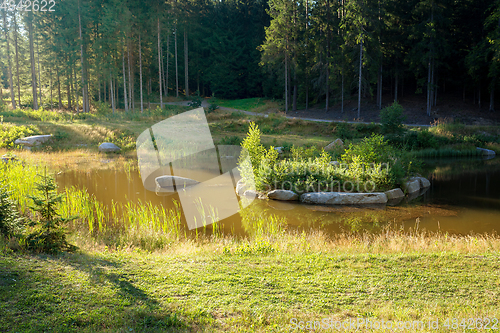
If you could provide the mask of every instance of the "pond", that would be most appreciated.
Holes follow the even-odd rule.
[[[431,188],[423,195],[409,202],[405,202],[395,207],[384,207],[318,206],[268,200],[255,200],[246,210],[251,213],[266,217],[273,215],[286,221],[286,227],[290,230],[304,230],[319,229],[328,234],[357,231],[379,232],[389,223],[405,229],[416,228],[432,231],[443,231],[451,234],[496,233],[500,230],[500,158],[486,159],[450,159],[426,160],[424,176],[431,181]],[[56,175],[59,186],[74,186],[81,189],[85,189],[103,203],[110,206],[112,202],[149,202],[154,205],[161,205],[167,209],[174,209],[174,200],[180,201],[178,195],[159,196],[154,192],[145,190],[138,171],[94,170],[87,171],[73,170]],[[219,222],[219,227],[226,233],[244,235],[252,232],[242,219],[246,213],[241,213],[229,217]]]

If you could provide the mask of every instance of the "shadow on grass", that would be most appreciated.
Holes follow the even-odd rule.
[[[121,263],[103,259],[82,252],[55,256],[40,255],[34,256],[0,256],[0,332],[25,332],[54,331],[60,332],[77,331],[84,331],[142,332],[187,332],[193,329],[179,314],[158,302],[134,282],[133,272],[127,272]],[[80,272],[88,276],[89,280],[82,280]],[[65,266],[75,269],[66,273]],[[79,278],[75,279],[74,271]]]

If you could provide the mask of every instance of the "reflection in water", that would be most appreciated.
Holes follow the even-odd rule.
[[[365,230],[375,232],[379,231],[389,223],[395,223],[406,229],[415,227],[418,219],[418,228],[433,231],[443,231],[456,234],[483,233],[492,233],[500,230],[500,158],[486,161],[466,159],[426,161],[428,166],[425,174],[433,185],[426,193],[412,201],[393,207],[376,206],[370,207],[301,205],[297,203],[262,200],[256,200],[242,212],[225,219],[217,224],[218,232],[226,234],[236,234],[240,235],[278,232],[286,228],[290,230],[307,230],[311,228],[319,228],[330,234]],[[88,192],[95,195],[97,199],[109,207],[114,202],[148,202],[154,205],[161,205],[167,209],[175,209],[173,200],[179,201],[178,195],[159,196],[152,192],[145,190],[137,172],[123,172],[112,170],[93,170],[89,171],[71,171],[56,176],[60,186],[75,186],[79,188],[86,188]]]

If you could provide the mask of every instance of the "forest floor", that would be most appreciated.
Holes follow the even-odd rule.
[[[468,125],[496,125],[500,124],[500,112],[492,112],[488,111],[488,106],[485,101],[481,108],[470,100],[463,101],[463,97],[449,94],[440,97],[436,106],[432,107],[431,117],[426,115],[426,101],[424,97],[420,95],[406,95],[399,99],[399,103],[403,106],[404,110],[406,124],[430,125],[437,121],[444,120],[451,122],[455,121]],[[354,121],[358,120],[364,122],[380,122],[380,111],[376,104],[376,100],[363,100],[361,106],[360,119],[357,119],[357,100],[352,99],[344,101],[344,113],[341,112],[341,103],[337,103],[329,108],[329,112],[325,112],[325,104],[312,106],[306,112],[305,108],[299,108],[297,112],[289,111],[287,115],[302,118],[312,118],[326,120],[335,120]],[[388,96],[383,98],[383,107],[388,106],[393,100]]]
[[[481,108],[470,99],[463,100],[463,96],[444,94],[439,97],[437,105],[432,107],[431,116],[426,115],[426,100],[424,95],[406,94],[398,100],[403,107],[406,118],[404,124],[415,125],[431,125],[437,121],[456,122],[468,125],[475,125],[484,126],[500,124],[500,112],[489,112],[487,101],[483,103]],[[293,112],[290,104],[287,117],[301,118],[309,120],[319,120],[340,121],[376,123],[380,122],[380,110],[377,106],[375,100],[363,99],[359,120],[357,113],[357,99],[345,99],[344,104],[344,112],[342,113],[341,102],[330,105],[329,111],[325,112],[325,102],[309,106],[306,112],[304,104],[299,104],[297,112]],[[267,114],[283,112],[284,106],[283,100],[279,102],[255,98],[240,100],[215,100],[216,104],[227,110],[236,109],[240,111],[248,111]],[[383,96],[383,107],[390,105],[392,101],[392,96]],[[211,103],[211,99],[204,99],[202,106],[207,107]],[[182,102],[172,102],[168,104],[180,104],[187,105],[189,101]]]

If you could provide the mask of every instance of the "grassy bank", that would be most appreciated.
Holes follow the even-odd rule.
[[[319,234],[299,235],[286,235],[277,240],[238,241],[231,239],[176,243],[163,252],[149,253],[130,249],[89,251],[53,256],[2,253],[0,260],[0,330],[8,332],[38,332],[42,331],[69,332],[160,332],[164,331],[289,332],[292,318],[304,321],[329,319],[344,320],[361,318],[397,321],[439,320],[441,330],[418,330],[424,332],[450,332],[443,325],[445,320],[500,316],[498,301],[500,297],[499,256],[500,240],[489,237],[449,237],[442,235],[396,234],[359,237],[341,236],[333,240],[326,239]]]

